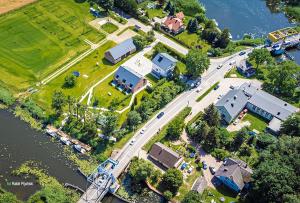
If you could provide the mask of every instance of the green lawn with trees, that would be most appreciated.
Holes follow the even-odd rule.
[[[99,38],[103,39],[105,36],[88,25],[88,22],[93,19],[88,11],[89,7],[88,3],[77,3],[72,0],[64,0],[52,1],[42,0],[35,3],[4,15],[0,16],[0,42],[1,40],[0,49],[0,72],[2,81],[10,88],[16,91],[23,90],[34,84],[80,53],[90,47],[82,40],[87,39],[92,41]]]
[[[117,26],[114,24],[110,22],[109,22],[105,23],[105,24],[101,26],[101,30],[102,28],[105,32],[110,34],[118,30],[118,26]]]

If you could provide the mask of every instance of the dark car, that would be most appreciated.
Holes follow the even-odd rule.
[[[221,86],[218,85],[214,87],[214,90],[216,90]]]
[[[205,161],[202,161],[203,169],[206,170],[207,169],[207,165]]]
[[[160,112],[157,116],[158,120],[159,119],[164,115],[164,112]]]
[[[216,172],[215,168],[213,167],[209,167],[209,169],[212,175],[214,175]]]
[[[241,56],[245,54],[247,53],[244,51],[243,51],[238,54]]]

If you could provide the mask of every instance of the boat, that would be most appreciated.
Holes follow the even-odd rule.
[[[47,128],[46,133],[52,137],[56,138],[57,136],[56,132],[55,132],[51,130],[48,129]]]
[[[217,19],[212,19],[212,20],[218,28],[219,25],[217,21],[215,20]]]
[[[272,46],[271,54],[274,56],[278,56],[283,54],[284,53],[284,49],[282,49],[281,44],[276,44]]]
[[[71,143],[68,138],[64,137],[62,137],[61,136],[60,141],[66,145],[70,145]]]
[[[82,147],[81,145],[74,145],[74,148],[79,152],[83,154],[86,152]]]
[[[229,33],[229,39],[232,39],[233,38],[231,33]]]

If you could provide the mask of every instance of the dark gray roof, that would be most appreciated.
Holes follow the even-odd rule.
[[[136,47],[133,42],[133,39],[131,38],[129,39],[128,39],[124,41],[116,46],[108,50],[108,51],[115,60],[119,58],[127,53],[136,49]]]
[[[244,71],[246,71],[253,68],[252,64],[248,61],[246,60],[242,60],[239,65],[238,67]]]
[[[219,106],[223,106],[231,116],[233,118],[237,116],[243,109],[246,105],[248,101],[248,96],[240,89],[235,89],[230,91],[219,100],[216,104],[217,108]]]
[[[249,101],[249,103],[251,103],[256,106],[271,114],[281,120],[284,120],[289,116],[297,111],[297,108],[284,101],[273,96],[264,91],[260,90],[261,91],[258,91],[253,95]]]
[[[192,188],[193,191],[197,191],[198,193],[202,193],[207,186],[207,184],[208,186],[207,181],[204,176],[202,176],[198,178],[197,179],[193,185]]]
[[[249,82],[245,82],[247,83],[243,83],[240,87],[239,89],[243,90],[243,91],[246,95],[250,97],[251,96],[253,96],[259,89],[260,91],[260,88],[256,86]]]
[[[160,162],[162,163],[169,168],[176,167],[176,165],[180,159],[182,159],[180,155],[164,145],[162,143],[158,142],[152,146],[150,153],[149,151],[149,155],[156,159]]]
[[[164,70],[168,70],[171,66],[174,66],[177,62],[177,60],[168,54],[166,53],[158,53],[154,58],[152,61],[153,63],[159,67]]]
[[[117,71],[116,70],[115,76],[119,76],[119,78],[117,79],[121,80],[125,79],[126,80],[126,84],[132,84],[134,87],[142,78],[143,80],[143,76],[141,75],[137,72],[130,68],[126,66],[120,66]]]
[[[241,191],[246,183],[250,182],[251,176],[253,172],[252,171],[245,162],[244,162],[240,160],[236,160],[229,158],[224,163],[217,171],[215,174],[215,176],[223,176],[229,178],[238,186]]]

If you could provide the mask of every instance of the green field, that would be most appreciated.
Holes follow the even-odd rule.
[[[67,95],[71,95],[78,99],[94,84],[103,78],[117,68],[121,64],[112,65],[111,63],[104,59],[104,55],[105,51],[115,46],[115,43],[111,41],[108,41],[99,48],[75,65],[67,71],[52,81],[45,86],[41,87],[40,91],[33,95],[34,99],[43,107],[46,109],[51,109],[51,102],[52,96],[55,90],[61,90]],[[76,84],[75,87],[69,89],[67,88],[63,88],[64,80],[66,76],[71,74],[75,71],[79,71],[80,75],[76,80]],[[96,65],[98,61],[98,66]]]
[[[55,70],[68,61],[89,48],[89,46],[82,40],[87,39],[94,42],[98,42],[106,36],[102,33],[98,32],[87,24],[93,18],[89,13],[89,7],[88,3],[77,3],[73,0],[41,0],[35,3],[5,15],[0,16],[0,73],[2,82],[15,91],[23,90],[39,81],[44,77]]]
[[[101,26],[101,30],[102,29],[106,32],[110,34],[116,31],[117,29],[118,31],[118,26],[115,25],[115,24],[108,22],[106,23],[105,24]]]

